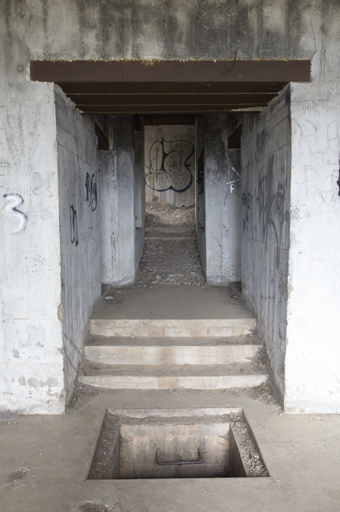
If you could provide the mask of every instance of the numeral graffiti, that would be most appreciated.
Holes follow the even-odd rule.
[[[24,231],[26,227],[28,219],[26,214],[21,211],[17,209],[24,201],[21,195],[17,194],[5,194],[3,197],[8,201],[5,206],[5,210],[12,215],[16,215],[19,219],[19,225],[17,229],[12,232],[12,234],[18,234]]]

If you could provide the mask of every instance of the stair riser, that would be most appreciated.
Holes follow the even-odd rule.
[[[95,387],[110,389],[133,389],[156,390],[175,388],[196,389],[207,390],[257,387],[268,382],[268,375],[225,376],[212,376],[168,377],[166,376],[158,377],[116,376],[106,375],[104,376],[79,376],[79,383],[86,384]]]
[[[149,365],[169,365],[173,364],[210,365],[240,363],[248,362],[255,359],[261,347],[257,345],[221,345],[219,346],[169,346],[155,347],[145,346],[141,347],[135,346],[91,346],[85,347],[85,356],[88,361],[113,365],[119,364],[124,365],[142,364]]]
[[[247,334],[256,329],[256,321],[252,319],[228,320],[164,320],[99,320],[95,319],[90,321],[90,334],[94,335],[110,337],[118,336],[153,337],[202,337],[239,336]]]

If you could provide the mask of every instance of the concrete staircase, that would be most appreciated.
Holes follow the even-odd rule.
[[[90,338],[85,348],[85,358],[83,374],[79,376],[79,382],[90,386],[114,389],[160,389],[179,388],[204,390],[257,387],[269,380],[262,358],[262,349],[261,342],[255,333],[256,322],[254,318],[197,318],[181,319],[92,318],[90,325]]]

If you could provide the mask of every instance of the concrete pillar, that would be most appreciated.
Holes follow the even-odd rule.
[[[241,183],[240,154],[239,150],[228,150],[226,128],[227,116],[221,115],[204,116],[203,132],[204,140],[204,191],[205,213],[205,230],[206,262],[205,271],[207,282],[216,285],[224,285],[240,280],[241,270],[241,235],[242,231],[241,208]]]
[[[132,116],[114,116],[113,121],[113,142],[114,146],[111,151],[99,151],[99,180],[102,199],[100,206],[101,259],[102,271],[102,280],[104,284],[124,285],[134,282],[135,276],[135,168],[134,145],[134,129]]]

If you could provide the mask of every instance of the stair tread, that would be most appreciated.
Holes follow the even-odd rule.
[[[247,363],[224,365],[157,365],[123,365],[111,366],[95,363],[85,362],[83,371],[86,376],[105,376],[109,375],[113,377],[125,377],[125,376],[146,378],[167,377],[215,377],[226,376],[267,375],[267,371],[264,365]]]
[[[88,346],[132,346],[141,347],[145,346],[158,347],[167,347],[188,346],[192,347],[211,346],[249,345],[262,345],[260,338],[255,334],[249,334],[247,335],[225,337],[144,337],[127,337],[115,336],[117,337],[93,336],[89,337],[86,344]]]

